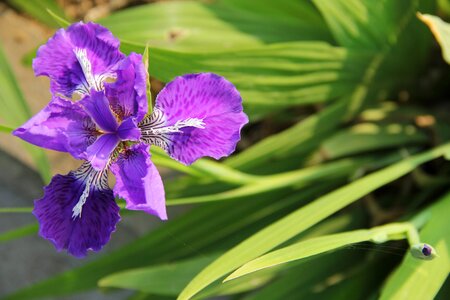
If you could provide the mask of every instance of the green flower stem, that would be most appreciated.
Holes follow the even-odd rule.
[[[370,229],[371,233],[371,241],[375,243],[383,243],[392,240],[407,239],[410,246],[420,243],[420,240],[418,231],[414,224],[409,222],[402,223],[394,223],[380,226]]]
[[[0,124],[0,132],[8,133],[8,134],[12,132],[14,129],[10,127],[3,125]]]

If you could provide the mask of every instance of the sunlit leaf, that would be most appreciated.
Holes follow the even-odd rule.
[[[150,46],[187,51],[196,51],[207,52],[228,49],[259,46],[268,43],[304,40],[328,40],[330,36],[322,20],[320,20],[319,15],[307,1],[301,1],[294,3],[288,0],[277,1],[277,14],[273,8],[273,2],[266,0],[256,1],[246,0],[238,1],[220,0],[210,3],[205,3],[198,1],[179,1],[163,2],[130,8],[113,14],[98,21],[107,27],[122,40],[137,43],[149,43]]]
[[[377,242],[385,242],[398,239],[406,239],[410,229],[416,230],[411,223],[393,223],[369,229],[362,229],[343,233],[339,233],[332,235],[327,235],[299,242],[266,254],[245,264],[228,276],[224,281],[232,280],[257,271],[298,260],[307,258],[316,255],[340,248],[344,246],[367,241]],[[380,241],[380,236],[382,240]]]
[[[438,257],[430,261],[417,260],[411,256],[406,256],[401,264],[393,274],[388,278],[382,291],[380,299],[433,299],[436,295],[447,278],[450,271],[450,236],[447,229],[450,228],[450,220],[447,213],[450,209],[450,194],[447,194],[429,209],[429,220],[420,232],[421,241],[432,245],[436,250]]]
[[[366,176],[328,194],[303,207],[264,229],[230,250],[204,269],[189,283],[180,295],[178,299],[189,299],[203,289],[216,280],[224,276],[239,267],[243,264],[263,254],[315,224],[370,192],[406,174],[424,162],[434,159],[442,155],[450,149],[450,143],[421,154],[416,155],[386,168]]]
[[[426,14],[422,14],[418,14],[419,19],[427,25],[440,45],[442,49],[442,54],[446,62],[450,64],[450,24],[443,21],[443,20],[436,16]]]
[[[49,14],[48,10],[52,11],[57,15],[64,18],[64,19],[68,19],[63,10],[58,4],[56,0],[41,0],[37,1],[21,0],[7,0],[11,5],[35,18],[49,26],[58,28],[60,26],[59,22],[55,21],[53,17]]]

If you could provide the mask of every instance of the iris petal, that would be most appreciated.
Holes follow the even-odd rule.
[[[90,95],[86,96],[79,102],[84,108],[87,113],[100,128],[105,131],[110,133],[117,132],[118,124],[110,109],[109,102],[103,92],[92,91]]]
[[[138,122],[142,120],[148,111],[148,105],[146,91],[147,74],[142,60],[142,56],[133,52],[130,55],[118,64],[116,73],[118,74],[115,82],[105,84],[105,90],[111,106],[113,110],[121,119],[125,119],[127,117],[135,117],[136,121]]]
[[[235,149],[237,143],[240,139],[240,130],[248,122],[248,118],[243,111],[241,96],[235,87],[223,77],[209,73],[191,74],[178,77],[169,83],[158,95],[155,106],[155,114],[158,110],[162,112],[164,127],[171,127],[172,133],[161,134],[162,138],[168,140],[166,150],[171,157],[185,164],[190,164],[199,158],[205,156],[210,156],[217,159],[230,155]]]
[[[120,141],[116,134],[103,134],[90,146],[86,150],[87,158],[91,163],[93,167],[97,170],[101,170],[105,168],[110,158],[112,153]]]
[[[139,140],[141,136],[141,132],[135,123],[133,119],[134,118],[129,117],[122,122],[117,130],[117,134],[120,139],[122,140],[126,140],[137,141]]]
[[[101,85],[106,78],[115,76],[114,69],[117,63],[125,57],[119,50],[119,40],[115,38],[109,30],[97,24],[91,23],[84,24],[80,22],[71,25],[66,29],[60,29],[55,34],[46,44],[40,47],[37,53],[37,57],[33,61],[33,68],[37,76],[42,75],[50,77],[51,81],[51,91],[55,94],[61,94],[67,97],[71,97],[74,92],[82,94],[88,93],[93,84],[91,81],[94,80],[97,86],[97,90],[101,89]]]
[[[149,146],[142,144],[137,144],[120,154],[117,161],[111,166],[111,170],[116,178],[116,184],[114,188],[115,195],[124,199],[127,203],[126,208],[132,210],[142,210],[150,214],[157,216],[163,220],[167,219],[165,203],[165,195],[163,183],[158,171],[150,159]]]
[[[14,135],[32,144],[48,149],[65,152],[69,152],[76,158],[80,158],[82,153],[95,141],[95,125],[79,105],[75,104],[70,101],[57,97],[53,97],[50,103],[43,109],[24,124],[13,132]]]
[[[85,203],[80,217],[72,218],[73,210],[86,188],[87,177],[79,176],[79,172],[87,171],[81,168],[66,175],[56,175],[44,190],[44,196],[35,202],[35,207],[33,213],[39,221],[40,227],[39,234],[43,237],[51,241],[59,251],[64,249],[71,254],[77,257],[83,257],[87,254],[87,250],[99,251],[109,240],[112,232],[115,231],[116,224],[120,219],[119,212],[119,208],[115,202],[112,191],[106,186],[103,178],[91,187]],[[87,172],[94,172],[91,167]]]

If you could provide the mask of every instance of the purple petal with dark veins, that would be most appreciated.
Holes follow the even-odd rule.
[[[69,152],[76,158],[80,158],[80,156],[95,139],[95,125],[90,118],[79,105],[70,101],[57,97],[53,97],[50,103],[43,109],[24,124],[13,132],[14,135],[28,142],[43,148],[59,151]]]
[[[129,117],[122,122],[117,130],[117,134],[120,139],[123,140],[137,141],[140,139],[141,135],[141,131],[137,126],[133,118]]]
[[[104,80],[107,76],[114,76],[114,69],[116,64],[126,56],[119,51],[119,40],[115,38],[109,30],[97,24],[77,22],[66,29],[60,29],[49,39],[47,43],[38,49],[37,56],[33,61],[33,66],[36,76],[43,75],[50,77],[51,81],[51,91],[54,93],[59,93],[69,97],[77,90],[81,89],[86,90],[88,82],[86,77],[74,51],[80,49],[86,52],[86,57],[91,66],[92,74],[96,78]]]
[[[81,217],[72,218],[72,210],[78,202],[86,186],[86,182],[82,179],[75,177],[73,171],[66,175],[58,175],[54,176],[49,185],[45,187],[43,197],[35,202],[35,207],[33,213],[38,220],[40,225],[39,234],[53,243],[58,251],[65,249],[72,255],[78,257],[83,257],[87,254],[87,250],[99,251],[110,239],[111,233],[115,231],[116,225],[120,219],[119,212],[119,208],[115,202],[113,194],[111,190],[95,186],[91,188],[89,194],[83,207]]]
[[[90,162],[93,168],[97,170],[101,170],[105,168],[110,158],[112,153],[120,141],[116,134],[103,134],[90,146],[86,150],[87,158]]]
[[[116,184],[114,188],[115,195],[126,200],[126,208],[132,210],[142,210],[150,214],[157,216],[163,220],[167,220],[164,186],[158,171],[150,159],[149,146],[142,144],[137,144],[119,155],[118,160],[112,164],[111,169],[116,178]]]
[[[111,106],[115,113],[122,119],[132,116],[135,117],[137,122],[141,121],[148,111],[148,106],[146,90],[147,74],[140,54],[132,53],[130,55],[119,63],[117,67],[117,78],[115,82],[105,84],[105,90]]]
[[[110,133],[117,132],[118,124],[109,106],[109,102],[104,93],[104,92],[91,91],[90,95],[85,97],[79,102],[84,108],[87,113],[100,128],[105,131]]]
[[[173,126],[179,121],[195,118],[203,121],[205,128],[189,127],[182,128],[180,133],[172,133],[168,135],[170,142],[167,150],[170,156],[185,164],[190,164],[199,158],[205,156],[210,156],[217,159],[230,155],[235,149],[237,143],[240,139],[240,130],[248,121],[247,115],[243,112],[242,99],[234,85],[221,76],[209,73],[191,74],[178,77],[169,83],[165,87],[157,96],[155,108],[162,111],[166,119],[166,126]]]

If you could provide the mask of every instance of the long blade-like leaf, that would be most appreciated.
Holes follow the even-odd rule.
[[[183,291],[180,295],[178,299],[189,299],[203,289],[213,282],[239,267],[243,264],[263,254],[298,234],[370,192],[410,172],[423,163],[448,153],[450,149],[450,144],[446,144],[421,154],[416,155],[386,168],[364,177],[326,195],[292,213],[286,217],[267,227],[227,252],[207,267],[195,277]]]
[[[331,37],[319,15],[307,1],[293,2],[289,0],[281,0],[277,1],[278,14],[274,13],[272,1],[268,0],[260,0],[256,2],[252,0],[230,1],[220,1],[206,3],[198,1],[181,1],[161,2],[132,8],[117,12],[99,21],[121,39],[138,43],[148,43],[153,47],[160,47],[185,51],[194,51],[207,52],[249,47],[278,42],[305,40],[331,40]]]
[[[442,49],[442,54],[446,62],[450,65],[450,24],[445,22],[441,19],[439,17],[426,14],[422,15],[423,14],[418,14],[419,19],[425,23],[429,28],[440,45]]]
[[[366,241],[380,242],[380,237],[382,237],[382,242],[400,239],[406,239],[410,230],[416,230],[411,223],[395,223],[369,229],[364,229],[324,236],[319,237],[299,242],[289,246],[266,254],[258,258],[247,263],[235,271],[225,279],[225,281],[232,280],[263,269],[272,267],[297,260],[304,259],[316,255],[340,248],[344,246]]]
[[[436,250],[438,257],[431,261],[418,261],[410,256],[406,256],[401,264],[398,268],[388,279],[382,291],[380,299],[434,299],[447,278],[450,271],[450,236],[449,232],[450,224],[450,219],[447,214],[450,210],[450,194],[447,194],[438,202],[429,209],[429,220],[420,232],[421,241],[432,245]]]
[[[21,0],[7,0],[11,5],[22,11],[26,13],[49,26],[54,27],[58,27],[61,25],[56,21],[52,17],[47,11],[50,10],[59,16],[64,17],[62,18],[68,19],[64,12],[64,10],[58,5],[57,1],[53,0],[41,0],[37,1]]]

